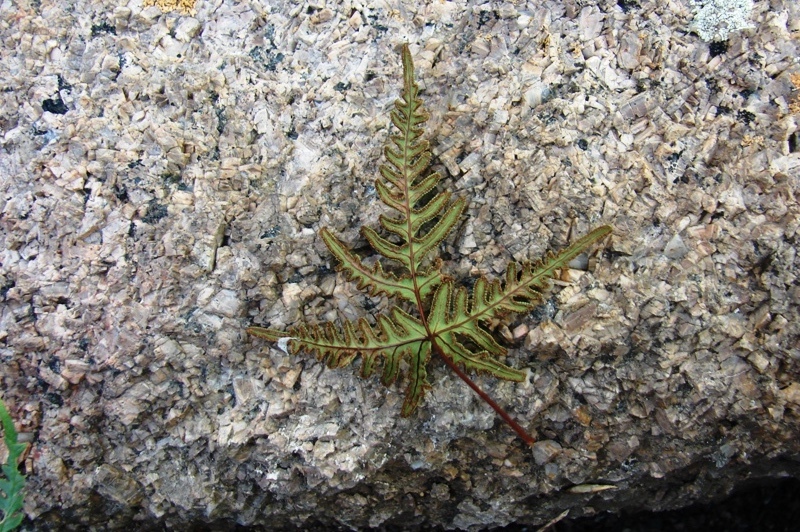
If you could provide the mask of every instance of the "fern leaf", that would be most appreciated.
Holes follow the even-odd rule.
[[[18,443],[18,436],[11,418],[2,400],[0,400],[0,419],[4,432],[4,441],[8,451],[7,463],[1,466],[4,478],[0,478],[0,511],[3,515],[0,519],[0,532],[10,531],[19,526],[25,515],[21,511],[23,504],[23,490],[26,478],[19,472],[18,462],[27,445]]]
[[[290,332],[278,331],[278,330],[255,326],[251,326],[246,329],[246,333],[269,341],[276,342],[291,338]]]
[[[429,257],[453,229],[462,215],[466,204],[463,198],[452,199],[450,191],[433,192],[442,178],[436,173],[425,174],[431,159],[428,142],[420,138],[428,115],[423,111],[408,45],[403,48],[403,93],[391,113],[391,120],[398,132],[392,135],[384,152],[388,163],[381,166],[376,188],[381,201],[395,211],[395,215],[380,215],[379,222],[386,236],[369,227],[362,227],[362,235],[380,255],[399,264],[401,272],[387,271],[379,261],[370,268],[327,229],[322,229],[320,235],[348,279],[373,295],[383,294],[406,302],[412,313],[393,306],[387,316],[378,316],[373,326],[365,319],[341,324],[302,325],[285,332],[259,327],[248,327],[247,333],[278,343],[280,348],[293,354],[303,351],[312,354],[332,368],[344,367],[360,356],[362,377],[368,377],[382,366],[381,382],[387,386],[397,380],[403,367],[407,373],[407,387],[400,415],[409,416],[416,410],[430,386],[427,367],[434,352],[508,423],[526,443],[533,444],[533,438],[461,370],[488,374],[511,381],[523,381],[526,373],[503,364],[500,360],[507,352],[482,325],[512,312],[527,312],[540,300],[552,277],[572,259],[611,232],[610,226],[600,227],[557,254],[551,254],[536,264],[510,264],[504,282],[478,279],[471,294],[442,272],[442,259]]]
[[[441,262],[437,260],[425,267],[424,262],[428,255],[451,231],[462,215],[466,203],[461,197],[450,203],[450,192],[440,192],[427,201],[423,200],[439,183],[441,176],[434,172],[420,179],[431,161],[428,141],[418,140],[422,134],[422,125],[430,118],[423,109],[418,86],[413,77],[413,63],[408,46],[403,46],[404,86],[401,99],[395,102],[395,108],[391,113],[392,122],[400,132],[390,137],[391,145],[384,150],[388,163],[380,166],[381,179],[376,180],[376,189],[382,202],[399,213],[396,217],[381,215],[379,222],[382,228],[400,239],[400,243],[392,242],[370,227],[362,227],[362,235],[379,254],[400,264],[406,272],[399,275],[386,272],[380,262],[371,268],[363,265],[362,261],[326,229],[322,229],[321,236],[329,250],[339,261],[339,268],[345,272],[349,280],[356,282],[359,288],[368,290],[372,295],[383,294],[416,303],[418,297],[424,300],[447,278],[441,272]],[[435,220],[434,225],[423,233],[423,226]]]
[[[406,359],[410,368],[408,389],[402,411],[404,416],[410,415],[419,403],[426,390],[430,388],[425,368],[430,358],[431,348],[427,333],[421,321],[395,307],[389,317],[378,316],[376,327],[370,326],[364,318],[355,322],[345,322],[341,330],[329,323],[322,326],[299,326],[286,333],[257,327],[248,328],[249,333],[272,341],[288,340],[288,351],[293,354],[302,351],[310,353],[331,368],[339,368],[347,365],[357,357],[361,357],[361,375],[366,378],[372,375],[379,364],[383,366],[381,381],[386,386],[391,385],[399,376],[401,359]]]
[[[416,349],[411,349],[408,353],[410,370],[409,371],[409,383],[401,410],[401,417],[408,417],[412,415],[422,400],[426,391],[432,388],[427,378],[427,366],[430,359],[431,351],[431,343],[427,341],[420,343]]]
[[[523,381],[526,374],[497,362],[496,357],[504,357],[507,353],[479,323],[499,318],[510,312],[518,313],[528,311],[541,301],[549,280],[562,268],[594,242],[608,235],[611,231],[610,227],[604,226],[596,229],[557,254],[552,254],[537,264],[524,264],[519,270],[517,264],[509,263],[505,283],[491,282],[482,276],[475,284],[471,300],[465,288],[461,287],[454,290],[452,282],[444,283],[437,291],[432,303],[428,319],[430,330],[453,362],[473,371],[489,373],[499,378],[515,381]],[[476,346],[473,350],[466,347],[464,340]]]
[[[321,237],[330,251],[339,261],[341,270],[345,272],[349,280],[357,283],[358,288],[362,290],[367,289],[373,295],[385,294],[390,297],[395,296],[408,301],[414,301],[414,283],[408,275],[398,277],[392,273],[384,271],[380,261],[371,268],[363,264],[360,258],[353,253],[324,227],[320,232]],[[441,277],[441,272],[431,272],[432,276]]]
[[[414,278],[407,274],[398,276],[390,272],[386,272],[379,261],[371,268],[363,264],[362,260],[351,251],[324,227],[320,232],[322,238],[329,250],[339,261],[339,269],[345,272],[348,280],[355,282],[360,290],[366,290],[372,295],[385,294],[390,297],[397,297],[409,302],[415,302],[417,289],[424,300],[443,281],[449,278],[441,272],[441,261],[437,259],[430,267],[418,269]],[[401,258],[406,256],[399,251]]]
[[[569,262],[580,254],[592,244],[610,234],[612,230],[609,226],[601,226],[588,234],[557,254],[550,253],[545,259],[535,264],[527,263],[520,268],[516,263],[510,263],[507,269],[505,283],[498,281],[488,281],[485,277],[481,277],[474,286],[470,308],[466,311],[466,292],[463,288],[457,293],[458,305],[454,306],[457,310],[456,316],[450,319],[440,310],[433,308],[431,312],[435,323],[442,328],[433,328],[433,332],[441,334],[455,330],[459,334],[466,334],[473,329],[478,321],[486,321],[502,317],[509,312],[519,313],[527,311],[542,300],[542,294],[549,286],[549,280],[555,276],[556,272],[567,266]],[[442,304],[443,309],[448,307]]]
[[[470,371],[488,373],[505,380],[522,381],[525,377],[525,372],[511,368],[497,361],[496,357],[505,356],[507,351],[495,341],[493,337],[479,325],[479,320],[468,313],[467,306],[468,293],[462,286],[454,290],[453,282],[448,282],[440,286],[434,297],[428,317],[429,327],[438,347],[451,361]],[[466,348],[465,341],[474,344],[476,349]]]
[[[426,292],[421,295],[424,299],[444,278],[425,270],[423,264],[428,255],[449,233],[457,223],[465,208],[465,202],[461,197],[450,203],[451,194],[443,191],[425,202],[425,197],[435,188],[441,179],[440,175],[434,172],[423,177],[431,160],[428,141],[419,139],[423,135],[422,125],[430,118],[422,107],[418,86],[414,78],[413,63],[408,46],[404,46],[402,54],[404,73],[404,85],[402,94],[391,113],[391,119],[398,132],[390,137],[390,144],[384,151],[388,163],[380,166],[380,177],[376,182],[376,189],[382,202],[399,213],[397,217],[381,216],[379,221],[382,228],[400,239],[401,243],[395,243],[381,236],[373,229],[366,227],[362,228],[362,234],[372,247],[382,255],[398,262],[404,267],[412,281],[417,280],[415,287],[423,285]],[[425,232],[422,227],[437,218],[436,224]],[[421,284],[419,275],[427,272],[427,277]],[[416,301],[417,294],[405,300]],[[434,263],[437,270],[440,264]]]

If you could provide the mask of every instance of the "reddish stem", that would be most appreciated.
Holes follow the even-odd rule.
[[[495,411],[517,434],[526,444],[531,445],[535,444],[535,439],[500,406],[448,357],[443,354],[437,346],[435,346],[436,352],[453,371],[474,391],[487,403],[492,407]]]

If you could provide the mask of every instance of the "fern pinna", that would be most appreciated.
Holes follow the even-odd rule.
[[[398,214],[392,217],[383,215],[379,218],[384,236],[369,227],[362,227],[362,235],[378,253],[394,262],[401,273],[385,270],[379,261],[370,268],[324,227],[319,234],[349,279],[373,295],[382,294],[409,303],[414,313],[395,305],[386,316],[378,316],[372,325],[365,319],[341,324],[301,325],[284,332],[260,327],[249,327],[247,333],[287,346],[292,354],[303,351],[313,354],[332,368],[344,367],[357,357],[361,356],[361,376],[368,377],[381,366],[381,382],[388,386],[397,379],[403,362],[408,381],[401,415],[407,417],[413,413],[430,387],[427,370],[432,353],[439,357],[507,422],[527,444],[533,444],[533,438],[475,383],[465,372],[487,373],[506,380],[522,382],[527,374],[497,361],[507,352],[482,325],[513,312],[526,312],[541,300],[549,279],[592,244],[612,232],[609,226],[599,227],[558,254],[550,254],[535,264],[509,264],[504,282],[477,279],[471,294],[442,271],[442,260],[430,256],[460,220],[466,201],[461,198],[452,200],[448,191],[434,192],[442,177],[437,173],[426,174],[431,158],[428,142],[420,138],[429,115],[423,111],[409,47],[404,45],[402,51],[404,83],[402,98],[395,103],[390,119],[399,132],[391,136],[384,153],[388,162],[380,167],[380,176],[375,183],[380,200]]]

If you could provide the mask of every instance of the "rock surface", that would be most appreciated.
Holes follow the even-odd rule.
[[[690,32],[693,14],[688,2],[426,2],[418,8],[395,2],[214,2],[157,4],[10,0],[0,5],[0,394],[32,444],[25,511],[35,527],[178,528],[240,525],[477,528],[515,523],[542,525],[568,510],[573,518],[603,510],[676,508],[726,493],[748,477],[798,476],[800,393],[800,259],[800,136],[797,132],[800,8],[789,0],[756,3],[747,28],[710,44]],[[539,439],[529,450],[447,368],[434,363],[432,392],[413,419],[399,418],[402,389],[359,378],[351,368],[332,371],[243,335],[253,322],[279,328],[305,320],[349,319],[387,309],[387,300],[365,296],[343,280],[316,233],[323,225],[361,250],[360,225],[375,225],[382,210],[373,185],[389,126],[388,112],[401,87],[399,46],[410,42],[430,119],[427,130],[437,165],[451,189],[469,200],[462,232],[442,244],[449,272],[464,279],[475,273],[502,274],[509,260],[532,260],[605,222],[615,227],[614,237],[535,312],[509,323],[510,365],[532,369],[529,384],[477,380]]]

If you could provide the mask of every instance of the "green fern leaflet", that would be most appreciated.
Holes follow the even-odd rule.
[[[3,476],[0,480],[0,513],[0,532],[8,532],[19,526],[24,516],[21,511],[23,504],[23,490],[26,478],[19,472],[18,462],[27,445],[18,443],[16,430],[4,403],[0,399],[0,420],[4,433],[4,441],[8,451],[8,457],[6,463],[2,465]]]
[[[509,264],[504,282],[477,279],[471,294],[442,271],[442,260],[431,256],[461,218],[465,205],[464,198],[453,199],[448,191],[434,192],[442,177],[437,173],[426,174],[431,158],[428,142],[421,139],[428,114],[423,111],[409,47],[404,44],[402,52],[404,83],[402,96],[390,114],[396,130],[384,152],[388,163],[380,166],[380,175],[375,184],[380,200],[396,212],[393,216],[382,215],[379,221],[384,234],[362,226],[362,235],[377,252],[395,265],[390,272],[378,262],[371,268],[324,227],[319,234],[348,278],[372,295],[383,294],[405,302],[414,310],[412,314],[395,305],[386,316],[378,316],[373,326],[365,319],[341,324],[301,325],[286,332],[258,327],[247,328],[249,334],[287,345],[292,354],[302,351],[312,354],[332,368],[345,367],[357,357],[361,357],[361,376],[368,377],[380,368],[382,383],[387,386],[397,380],[404,366],[408,381],[401,416],[410,416],[419,405],[430,386],[427,370],[430,359],[434,353],[477,393],[530,445],[535,440],[469,378],[466,372],[485,373],[510,381],[524,381],[526,373],[498,361],[507,354],[483,325],[512,313],[526,312],[541,301],[552,277],[591,245],[612,232],[609,226],[599,227],[558,254],[550,254],[535,264]]]

